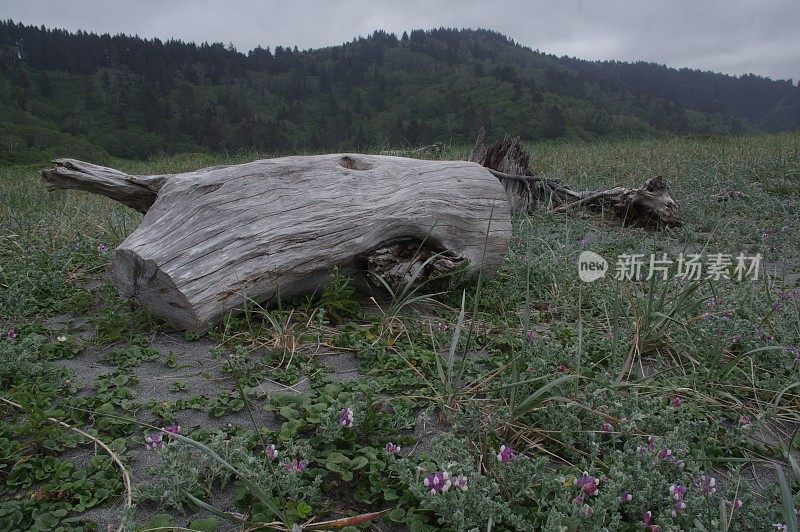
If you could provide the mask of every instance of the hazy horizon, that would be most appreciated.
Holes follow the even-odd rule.
[[[470,29],[490,29],[502,33],[519,44],[551,54],[591,60],[647,61],[672,67],[714,71],[732,75],[753,74],[779,79],[800,79],[800,33],[793,29],[800,20],[800,3],[796,0],[770,0],[757,6],[742,0],[713,0],[697,5],[687,0],[650,2],[646,5],[616,0],[599,4],[578,0],[563,2],[548,0],[533,2],[509,1],[486,5],[476,2],[445,1],[433,3],[414,1],[401,3],[350,0],[334,4],[302,1],[287,6],[278,2],[256,2],[247,0],[225,3],[176,1],[165,5],[153,0],[127,3],[117,0],[101,3],[78,0],[67,5],[49,1],[31,3],[20,0],[9,0],[3,17],[28,25],[98,33],[137,35],[142,38],[177,39],[188,42],[231,43],[243,53],[258,46],[273,48],[279,46],[313,49],[339,45],[381,29],[399,36],[405,31],[443,27]],[[519,13],[505,18],[502,13]]]

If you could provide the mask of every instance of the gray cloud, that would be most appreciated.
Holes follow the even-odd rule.
[[[4,0],[3,17],[30,24],[98,32],[138,34],[143,37],[176,38],[189,41],[232,42],[242,51],[258,46],[297,46],[301,49],[335,45],[380,28],[399,34],[405,30],[441,27],[479,27],[497,30],[526,45],[551,53],[590,59],[642,60],[734,74],[753,73],[779,78],[800,79],[800,0],[531,0],[487,1],[423,0],[260,1],[256,0],[90,1],[84,0],[58,1]]]

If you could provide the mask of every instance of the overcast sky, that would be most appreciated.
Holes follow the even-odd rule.
[[[546,52],[589,59],[645,60],[735,74],[755,73],[776,78],[800,78],[800,0],[393,0],[330,0],[326,1],[294,0],[166,0],[2,0],[1,17],[30,24],[98,32],[137,34],[142,37],[177,38],[188,41],[231,42],[242,52],[258,46],[289,45],[304,49],[338,44],[380,28],[400,35],[405,30],[444,27],[492,28],[523,44]]]

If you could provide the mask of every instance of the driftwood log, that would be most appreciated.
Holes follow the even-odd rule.
[[[182,328],[201,331],[251,300],[264,303],[322,289],[335,266],[347,274],[369,271],[398,286],[420,271],[419,281],[462,268],[471,276],[482,267],[488,275],[499,268],[511,234],[510,208],[502,185],[482,165],[461,161],[426,161],[399,157],[333,154],[261,160],[234,166],[220,166],[174,175],[135,176],[104,167],[70,159],[57,159],[54,168],[41,171],[47,189],[79,189],[107,196],[146,214],[139,225],[116,250],[110,275],[121,297],[134,299]]]
[[[578,192],[556,179],[532,175],[529,169],[529,155],[523,147],[519,137],[505,137],[502,141],[486,146],[485,132],[482,128],[467,159],[485,167],[502,182],[507,195],[512,213],[530,212],[544,205],[557,213],[563,213],[576,207],[586,207],[596,210],[608,210],[616,214],[625,225],[654,228],[673,227],[681,225],[677,204],[670,194],[666,179],[661,176],[648,178],[640,188],[615,187],[606,190]]]
[[[343,154],[287,157],[231,166],[218,166],[175,175],[133,176],[113,169],[70,159],[56,159],[54,168],[41,171],[47,189],[78,189],[104,195],[145,214],[138,228],[116,249],[110,275],[121,297],[133,298],[157,314],[186,329],[202,330],[249,302],[268,303],[324,288],[334,267],[349,275],[373,274],[377,286],[403,287],[408,281],[425,282],[461,270],[471,277],[483,267],[487,275],[498,270],[511,235],[511,215],[544,207],[563,213],[577,207],[611,210],[627,225],[659,228],[680,225],[677,207],[662,176],[649,178],[641,188],[617,188],[579,193],[558,180],[530,174],[529,157],[518,138],[506,137],[503,141],[487,146],[481,129],[467,162],[421,160],[390,156]]]

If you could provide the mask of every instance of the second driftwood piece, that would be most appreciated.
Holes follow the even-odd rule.
[[[482,128],[478,134],[474,145],[468,157],[469,161],[476,162],[487,168],[503,183],[513,213],[530,212],[544,205],[556,212],[563,213],[576,207],[585,207],[597,210],[608,210],[616,214],[625,225],[654,228],[673,227],[681,225],[677,204],[670,194],[666,179],[661,176],[650,178],[639,188],[614,187],[606,190],[578,192],[556,179],[532,175],[529,169],[530,154],[522,147],[519,137],[506,137],[501,141],[490,145],[486,145],[485,132]]]
[[[396,157],[347,154],[334,154],[261,160],[234,166],[218,166],[175,175],[136,176],[72,159],[55,160],[56,167],[41,172],[48,189],[78,189],[105,195],[147,214],[136,228],[116,250],[110,276],[121,296],[135,299],[155,313],[186,329],[202,330],[250,300],[265,303],[323,289],[337,266],[345,275],[368,271],[396,288],[411,279],[428,280],[464,267],[469,276],[483,268],[488,276],[500,267],[511,233],[510,210],[501,184],[482,166],[465,161],[428,161]]]

